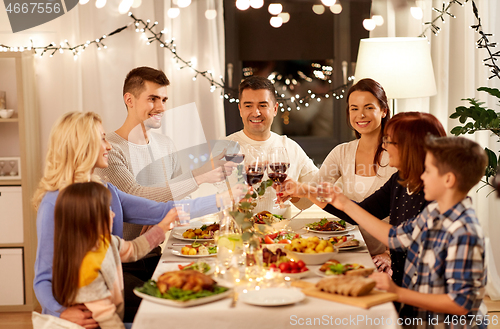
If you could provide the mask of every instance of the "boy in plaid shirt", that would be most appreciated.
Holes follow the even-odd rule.
[[[377,283],[377,288],[396,293],[401,304],[400,315],[404,317],[422,317],[424,327],[431,327],[439,323],[455,327],[486,327],[487,323],[479,310],[483,298],[486,281],[486,274],[483,233],[467,194],[471,188],[479,182],[484,173],[487,162],[486,153],[476,142],[460,137],[428,138],[426,146],[425,170],[421,177],[424,183],[425,200],[432,201],[417,217],[408,220],[398,226],[392,226],[374,217],[341,194],[333,193],[333,205],[346,213],[360,224],[371,234],[384,243],[392,250],[408,252],[402,286],[396,286],[386,273],[375,273],[371,276]]]

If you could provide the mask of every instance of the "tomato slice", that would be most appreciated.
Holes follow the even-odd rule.
[[[275,239],[278,235],[278,233],[272,233],[274,234],[270,234],[266,235],[268,236],[272,239]]]
[[[283,240],[279,240],[278,243],[281,244],[291,244],[291,241],[287,239],[281,239]]]
[[[274,241],[267,235],[266,235],[264,240],[265,244],[274,244]]]
[[[184,266],[179,264],[178,267],[180,270],[181,270],[194,264],[196,262],[192,262]]]

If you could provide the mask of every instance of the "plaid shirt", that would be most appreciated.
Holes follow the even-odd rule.
[[[485,255],[484,251],[485,245],[483,233],[473,209],[470,198],[466,198],[442,214],[439,211],[437,202],[431,203],[416,217],[391,228],[389,235],[389,248],[399,251],[407,250],[407,257],[403,279],[402,287],[428,294],[447,294],[455,303],[469,311],[468,315],[479,315],[478,310],[484,296],[486,281]],[[446,314],[439,314],[414,307],[410,307],[412,316],[422,318],[425,325],[429,316],[433,318],[439,315],[439,323],[446,319]],[[467,318],[467,328],[471,327],[469,323],[470,318]],[[406,305],[405,310],[410,306]]]

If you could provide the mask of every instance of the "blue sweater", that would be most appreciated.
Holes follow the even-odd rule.
[[[61,312],[66,309],[57,302],[52,293],[52,275],[54,240],[54,210],[59,191],[53,191],[46,194],[42,200],[37,213],[37,235],[38,241],[35,268],[34,289],[36,296],[42,307],[42,313],[49,314],[59,317]],[[128,194],[121,191],[111,184],[107,183],[107,187],[112,196],[112,203],[111,207],[115,215],[111,234],[123,237],[123,222],[145,225],[152,225],[156,224],[162,220],[173,206],[174,202],[161,203]],[[191,203],[191,216],[194,218],[208,214],[218,212],[215,195],[182,201],[180,203]]]

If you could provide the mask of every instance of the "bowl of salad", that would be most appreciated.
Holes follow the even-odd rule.
[[[274,233],[284,229],[289,225],[291,221],[286,219],[281,215],[273,214],[268,211],[263,211],[256,214],[251,218],[257,231],[265,234]]]
[[[279,244],[290,244],[293,239],[301,238],[300,237],[298,233],[286,231],[280,231],[278,232],[272,233],[265,235],[261,242],[261,243],[266,245]]]

